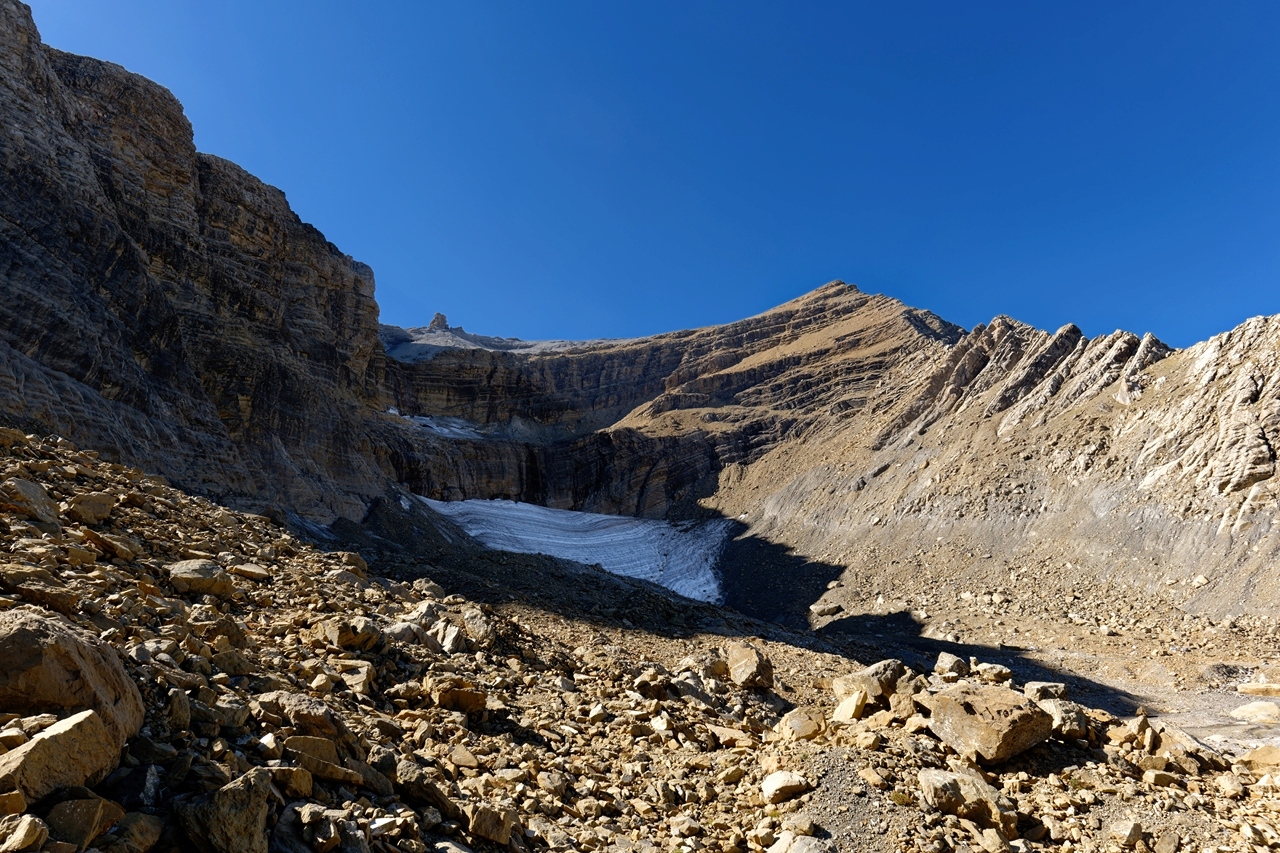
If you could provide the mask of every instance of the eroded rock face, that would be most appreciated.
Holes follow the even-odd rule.
[[[24,713],[96,711],[111,746],[117,753],[127,739],[137,732],[143,721],[144,707],[138,688],[126,673],[115,650],[82,631],[54,618],[17,610],[0,613],[0,709]]]
[[[0,4],[0,105],[9,127],[0,167],[0,264],[7,272],[0,307],[0,413],[13,422],[69,436],[131,462],[142,462],[195,489],[262,505],[273,503],[300,509],[316,517],[363,516],[364,501],[383,493],[386,475],[376,460],[357,451],[366,409],[385,410],[372,272],[338,251],[291,211],[283,194],[222,159],[197,153],[181,106],[165,88],[112,64],[43,47],[25,5],[8,0]]]

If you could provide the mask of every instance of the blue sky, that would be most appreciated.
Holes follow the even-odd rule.
[[[1123,327],[1185,346],[1253,316],[1280,310],[1280,3],[1038,3],[514,2],[400,3],[33,0],[34,17],[47,44],[120,63],[169,87],[184,103],[201,149],[233,160],[285,191],[297,211],[345,251],[374,266],[384,323],[425,324],[437,310],[470,330],[525,338],[627,336],[737,320],[839,277],[970,326],[1003,312],[1046,329],[1076,321],[1090,336]]]

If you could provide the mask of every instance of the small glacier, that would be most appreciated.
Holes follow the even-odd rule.
[[[730,520],[679,523],[556,509],[506,500],[469,500],[448,502],[421,498],[431,509],[447,517],[486,547],[522,553],[538,553],[600,566],[614,574],[654,582],[688,598],[719,604],[723,597],[716,568],[734,525]]]

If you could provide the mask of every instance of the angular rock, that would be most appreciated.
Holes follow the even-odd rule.
[[[765,777],[761,784],[761,790],[763,798],[767,804],[776,804],[793,798],[809,790],[811,786],[807,779],[798,773],[791,771],[777,771]]]
[[[505,808],[499,809],[483,804],[473,804],[464,809],[468,822],[468,830],[472,835],[505,845],[509,842],[512,830],[515,825],[517,816],[514,810]]]
[[[205,559],[196,559],[177,562],[167,567],[170,580],[176,591],[181,594],[224,596],[232,594],[235,590],[234,582],[229,574],[218,563]]]
[[[1062,737],[1069,740],[1086,738],[1088,734],[1088,717],[1084,708],[1076,703],[1061,698],[1051,698],[1037,701],[1037,705],[1051,717],[1053,732]]]
[[[1052,682],[1031,681],[1024,685],[1023,694],[1035,701],[1054,699],[1067,699],[1067,694],[1065,684]]]
[[[0,853],[17,853],[17,851],[31,851],[40,849],[49,836],[48,828],[44,822],[32,815],[14,816],[0,818]]]
[[[822,733],[824,728],[823,721],[818,712],[803,708],[796,708],[786,714],[774,730],[785,740],[812,740]]]
[[[365,617],[356,617],[351,619],[337,618],[322,621],[311,629],[313,636],[319,637],[332,646],[345,649],[360,650],[371,650],[382,638],[382,634],[373,621]]]
[[[219,671],[231,676],[243,676],[252,674],[259,670],[254,661],[242,652],[234,649],[213,654],[211,662]]]
[[[728,646],[728,665],[730,677],[735,684],[744,687],[769,689],[773,687],[773,669],[771,661],[759,651],[750,645],[739,643],[733,643]]]
[[[194,848],[205,853],[267,853],[268,845],[266,830],[271,779],[270,773],[264,768],[254,768],[239,778],[211,793],[194,799],[175,802],[175,811],[178,821]]]
[[[999,686],[977,687],[962,685],[940,692],[931,699],[930,730],[959,754],[991,763],[999,763],[1036,745],[1048,738],[1053,728],[1053,719],[1032,701],[1008,688]]]
[[[396,775],[396,787],[407,802],[434,807],[447,819],[458,820],[463,817],[461,810],[427,773],[425,769],[416,763],[408,760],[402,760],[397,764]]]
[[[980,826],[997,829],[1008,838],[1016,838],[1017,813],[1013,804],[988,784],[976,777],[944,770],[926,769],[917,774],[922,800],[929,806],[947,814],[973,821]]]
[[[969,667],[967,661],[956,655],[946,652],[940,652],[933,670],[937,675],[952,675],[962,677],[969,675]]]
[[[114,495],[104,492],[92,492],[73,495],[67,502],[68,507],[67,514],[76,521],[82,524],[96,525],[107,519],[110,515],[115,505],[116,500]]]
[[[0,795],[0,815],[20,814],[26,811],[27,807],[27,803],[25,798],[21,791],[11,791]]]
[[[96,784],[117,766],[121,749],[116,746],[111,734],[95,711],[83,711],[56,723],[38,734],[26,743],[0,756],[0,789],[21,791],[28,802],[33,802],[60,788]]]
[[[65,615],[70,615],[78,609],[80,599],[76,593],[67,587],[47,569],[37,567],[12,564],[0,565],[0,589],[21,595],[24,600],[43,606]]]
[[[99,798],[67,800],[54,806],[45,819],[51,837],[55,840],[73,844],[80,850],[84,850],[90,842],[110,826],[107,820],[106,801]]]
[[[856,688],[841,700],[834,711],[832,719],[837,723],[849,723],[860,719],[867,704],[869,698],[863,688]]]
[[[1142,838],[1143,834],[1142,826],[1137,820],[1125,819],[1113,823],[1110,828],[1110,836],[1120,845],[1126,847],[1135,847]]]
[[[294,799],[303,798],[309,798],[313,792],[313,778],[311,773],[302,767],[273,767],[268,768],[274,782],[286,797]]]
[[[869,666],[856,673],[837,677],[833,681],[832,685],[837,697],[842,700],[860,687],[867,695],[869,700],[873,702],[890,695],[895,691],[898,680],[907,672],[902,662],[895,659],[888,659]]]
[[[261,708],[285,719],[301,735],[332,739],[340,746],[356,743],[354,735],[342,720],[322,700],[306,695],[281,690],[258,695],[255,699]]]
[[[43,486],[24,479],[11,478],[0,483],[0,511],[16,513],[43,523],[56,524],[59,518],[58,507],[49,497]]]

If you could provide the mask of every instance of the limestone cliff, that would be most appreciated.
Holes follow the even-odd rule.
[[[308,522],[361,521],[376,500],[408,491],[443,499],[505,497],[560,507],[657,517],[717,514],[743,521],[745,537],[800,556],[799,573],[821,564],[874,580],[931,560],[973,574],[1068,567],[1073,572],[1183,591],[1185,606],[1218,612],[1273,608],[1280,589],[1276,444],[1280,423],[1280,320],[1259,318],[1182,353],[1124,331],[1090,339],[1072,325],[1049,334],[1001,316],[969,333],[932,315],[836,281],[753,319],[629,341],[527,344],[452,329],[442,316],[421,331],[379,328],[372,273],[294,215],[283,194],[224,160],[197,152],[180,104],[162,87],[110,64],[42,46],[25,5],[0,2],[0,419],[29,430],[54,433],[237,507],[280,512]],[[760,610],[769,590],[740,572],[743,606]]]
[[[371,270],[340,252],[290,210],[283,194],[222,159],[196,152],[182,107],[167,90],[120,67],[41,46],[27,7],[11,0],[0,3],[0,258],[0,411],[14,423],[67,436],[119,458],[161,471],[182,485],[235,502],[301,511],[320,520],[364,513],[364,502],[385,490],[386,475],[369,451],[364,423],[369,409],[383,407],[383,364]]]

